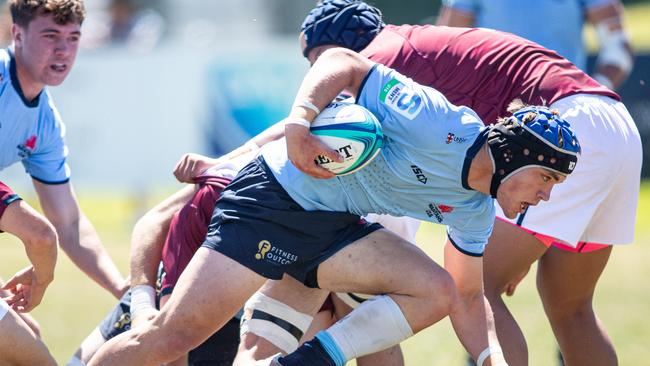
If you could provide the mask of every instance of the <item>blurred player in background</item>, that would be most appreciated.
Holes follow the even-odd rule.
[[[428,26],[384,25],[379,10],[359,1],[334,0],[321,2],[308,16],[303,24],[301,38],[304,56],[312,63],[328,48],[342,46],[361,52],[372,60],[392,67],[420,83],[434,87],[455,104],[471,106],[486,123],[509,114],[505,108],[516,97],[530,104],[547,104],[559,110],[575,129],[583,145],[580,165],[568,180],[554,191],[553,199],[527,211],[511,221],[499,211],[485,257],[485,291],[494,311],[500,337],[509,365],[527,364],[527,350],[524,336],[501,298],[502,292],[511,292],[533,262],[539,259],[538,287],[548,318],[568,364],[615,364],[615,350],[602,324],[593,311],[592,301],[596,283],[609,258],[613,244],[632,243],[641,169],[641,144],[638,130],[618,95],[599,84],[557,54],[524,39],[496,31]],[[580,278],[570,282],[566,278]]]
[[[587,52],[583,38],[583,29],[586,20],[594,26],[600,46],[593,77],[602,84],[613,90],[621,85],[630,73],[633,66],[633,54],[628,37],[623,26],[623,6],[619,0],[575,0],[559,1],[549,0],[531,1],[509,0],[444,0],[438,24],[459,27],[478,27],[495,29],[515,34],[538,43],[543,46],[558,53],[572,62],[579,68],[586,71]]]
[[[65,128],[45,85],[57,86],[63,82],[74,64],[81,34],[80,28],[85,16],[85,10],[82,0],[9,0],[13,23],[12,28],[13,46],[7,49],[0,50],[0,115],[4,116],[0,131],[0,170],[21,160],[30,175],[45,216],[56,230],[61,247],[76,265],[91,278],[119,299],[128,286],[105,250],[94,228],[80,209],[70,182],[70,170],[66,161],[68,149],[64,141]],[[21,215],[13,219],[17,225],[26,225],[33,221],[33,213],[20,211],[12,214]],[[30,230],[27,225],[22,230]]]
[[[47,287],[53,281],[57,254],[57,238],[53,227],[46,219],[27,204],[7,186],[0,182],[0,232],[5,231],[14,235],[22,241],[27,255],[31,264],[4,283],[0,295],[0,353],[0,364],[19,365],[56,365],[54,360],[34,329],[38,330],[37,324],[26,314],[17,314],[31,311],[40,303]]]

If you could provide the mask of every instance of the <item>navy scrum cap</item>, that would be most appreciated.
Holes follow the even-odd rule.
[[[365,48],[384,27],[380,10],[361,1],[355,0],[323,0],[306,17],[301,27],[306,43],[303,54],[306,58],[314,47],[325,45],[337,45],[351,49],[357,52]]]
[[[488,143],[495,166],[491,184],[491,195],[495,198],[500,184],[515,173],[527,167],[536,166],[545,168],[566,175],[570,174],[575,168],[581,149],[579,142],[569,123],[560,117],[558,112],[542,106],[529,106],[515,112],[505,121],[492,125],[488,137]]]

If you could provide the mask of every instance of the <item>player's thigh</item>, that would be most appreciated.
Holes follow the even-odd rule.
[[[328,295],[329,291],[318,288],[309,288],[299,281],[290,276],[285,274],[281,280],[267,280],[260,289],[259,292],[266,296],[281,302],[290,307],[302,313],[307,314],[312,316],[317,313]]]
[[[590,303],[598,280],[608,261],[613,247],[609,246],[602,249],[586,253],[575,253],[552,247],[540,258],[538,266],[537,283],[539,291],[545,306],[549,309],[560,309],[571,310]]]
[[[45,346],[19,317],[14,311],[8,311],[0,321],[0,364],[35,365],[57,365]]]
[[[178,332],[182,330],[194,339],[202,340],[206,339],[235,315],[248,298],[263,284],[265,279],[244,266],[216,251],[206,248],[200,248],[180,277],[171,296],[159,314],[154,320],[154,326],[159,326],[171,333]]]
[[[337,292],[356,292],[372,294],[386,294],[393,293],[413,295],[413,292],[425,292],[430,290],[438,284],[445,284],[450,279],[449,274],[424,253],[421,249],[402,239],[395,234],[385,229],[379,229],[347,246],[322,263],[318,269],[318,282],[320,287]]]
[[[56,240],[55,230],[48,220],[24,201],[20,200],[9,204],[0,218],[0,230],[13,234],[24,241],[31,240],[39,242],[46,242]]]
[[[532,235],[519,227],[499,219],[496,219],[493,231],[490,237],[484,253],[483,266],[485,288],[486,292],[500,294],[505,290],[505,286],[518,275],[529,268],[548,248]]]

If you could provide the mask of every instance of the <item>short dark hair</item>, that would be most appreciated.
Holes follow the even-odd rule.
[[[13,23],[23,27],[27,27],[29,23],[38,16],[43,16],[52,15],[55,22],[60,25],[63,25],[71,23],[82,24],[86,15],[86,11],[82,0],[9,0],[9,5]]]

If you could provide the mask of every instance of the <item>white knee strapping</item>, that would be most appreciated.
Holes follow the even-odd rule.
[[[347,361],[355,358],[382,350],[397,344],[413,335],[411,328],[398,305],[389,297],[389,296],[381,295],[365,301],[344,318],[326,330],[336,343],[345,356]]]
[[[9,306],[4,300],[0,299],[0,320],[2,320],[9,310],[10,308]]]
[[[355,293],[334,293],[338,298],[351,308],[354,309],[358,307],[362,303],[376,295],[370,295]]]
[[[296,350],[299,344],[300,339],[311,323],[313,318],[312,316],[299,312],[287,305],[258,292],[247,301],[244,308],[244,314],[240,331],[241,336],[249,332],[264,338],[288,354]]]

